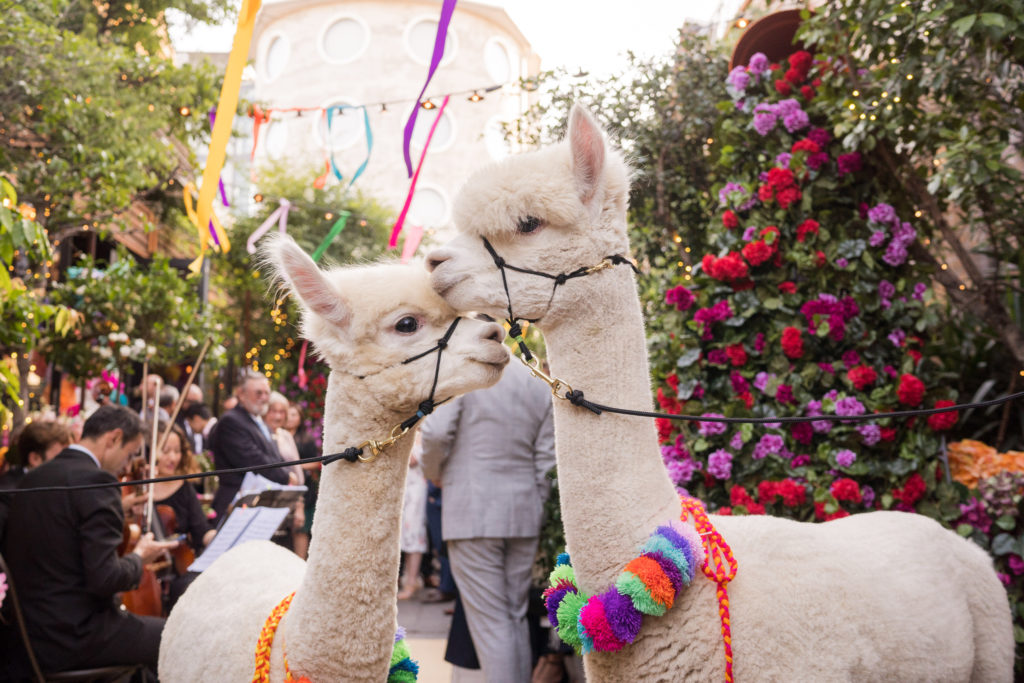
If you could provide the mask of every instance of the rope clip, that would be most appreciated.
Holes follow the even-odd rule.
[[[532,363],[524,358],[523,356],[519,356],[520,361],[528,368],[533,376],[538,378],[545,382],[550,386],[553,396],[564,400],[568,400],[565,394],[574,392],[572,387],[567,383],[557,378],[553,378],[540,369],[540,361],[535,356]]]
[[[610,268],[614,265],[611,260],[606,258],[599,263],[586,269],[584,273],[588,275],[603,270]]]
[[[400,425],[396,425],[392,430],[390,435],[386,439],[380,440],[368,440],[359,445],[360,451],[369,448],[371,455],[363,456],[361,452],[358,457],[361,462],[371,462],[377,459],[383,451],[396,442],[408,433],[409,428],[404,428]]]

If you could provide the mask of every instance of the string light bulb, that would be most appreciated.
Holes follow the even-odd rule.
[[[191,111],[189,107],[187,106],[182,106],[179,110],[179,114],[184,117],[186,117],[190,115]]]
[[[484,99],[484,98],[478,91],[474,90],[472,94],[466,99],[471,102],[478,102]]]
[[[735,26],[738,28],[742,29],[749,25],[749,20],[741,17],[736,21]]]
[[[420,106],[424,109],[429,110],[436,108],[436,106],[430,99],[426,99],[428,100],[423,101]]]

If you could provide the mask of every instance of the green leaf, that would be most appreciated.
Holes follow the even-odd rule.
[[[1002,556],[1018,552],[1016,540],[1013,536],[1007,533],[999,533],[993,540],[991,548],[992,553],[997,556]]]
[[[979,17],[980,22],[984,25],[989,26],[1003,28],[1007,27],[1007,21],[1005,16],[998,13],[987,12],[981,14]]]
[[[1003,515],[995,520],[995,524],[1000,528],[1006,531],[1012,531],[1016,526],[1016,518],[1011,515]]]
[[[692,365],[700,358],[701,352],[700,348],[691,348],[684,351],[677,360],[676,364],[678,368],[686,368]]]
[[[956,527],[956,532],[961,536],[966,538],[970,536],[974,530],[974,527],[969,524],[964,523],[960,524]]]

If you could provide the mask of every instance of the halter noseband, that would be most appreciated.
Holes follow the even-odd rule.
[[[435,402],[434,397],[439,377],[442,351],[446,348],[461,318],[456,317],[435,345],[423,352],[408,358],[396,364],[381,369],[371,374],[376,374],[390,368],[410,363],[437,351],[437,357],[434,375],[429,396],[419,404],[417,412],[393,428],[389,436],[382,440],[368,440],[356,447],[351,447],[341,452],[325,456],[323,460],[323,465],[342,459],[352,462],[359,461],[368,462],[373,460],[385,449],[400,439],[425,416],[431,414],[436,407],[448,401],[451,397]],[[367,457],[362,456],[363,450],[368,448],[372,454]],[[362,379],[369,375],[363,375],[358,378]]]
[[[509,330],[509,334],[517,343],[523,356],[527,361],[532,360],[533,356],[522,337],[522,330],[518,323],[519,319],[529,322],[535,322],[540,319],[517,318],[513,311],[506,273],[506,269],[521,273],[547,278],[553,280],[552,290],[547,306],[549,310],[558,286],[565,284],[568,280],[588,275],[618,265],[626,264],[630,266],[634,272],[638,274],[639,270],[633,260],[620,254],[615,254],[607,256],[594,266],[584,266],[570,272],[555,275],[539,271],[519,267],[509,264],[499,255],[485,236],[481,236],[484,246],[492,258],[501,275],[507,302]]]

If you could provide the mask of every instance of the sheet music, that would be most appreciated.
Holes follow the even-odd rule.
[[[305,492],[308,488],[303,485],[285,485],[279,484],[255,472],[246,472],[238,491],[231,504],[233,504],[243,497],[250,494],[259,493],[269,490],[300,491]]]
[[[230,515],[205,551],[188,567],[188,571],[201,572],[207,568],[225,552],[237,545],[252,540],[269,540],[273,535],[289,512],[289,508],[257,507],[235,509]]]

